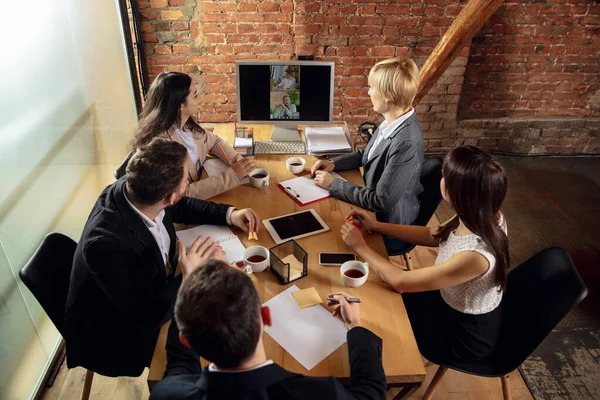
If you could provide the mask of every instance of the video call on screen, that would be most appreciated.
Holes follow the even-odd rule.
[[[240,114],[239,119],[243,121],[308,121],[330,121],[331,81],[332,67],[325,65],[248,65],[240,64],[238,71],[239,76]]]

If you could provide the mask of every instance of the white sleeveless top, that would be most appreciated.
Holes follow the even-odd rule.
[[[477,234],[472,234],[461,236],[456,236],[452,231],[445,242],[440,243],[438,255],[435,264],[439,264],[444,262],[451,258],[456,253],[464,251],[474,251],[483,255],[489,261],[489,268],[484,274],[467,282],[451,287],[440,290],[441,296],[446,303],[455,310],[467,314],[484,314],[494,310],[500,303],[502,299],[503,293],[495,283],[495,258],[481,238]],[[506,233],[507,229],[506,224],[502,215],[499,224]]]

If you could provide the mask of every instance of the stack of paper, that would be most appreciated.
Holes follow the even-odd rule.
[[[245,247],[236,235],[227,226],[201,225],[194,228],[178,231],[177,236],[184,244],[187,250],[200,234],[204,238],[211,237],[213,241],[218,241],[226,255],[226,262],[229,264],[243,260],[243,254]]]
[[[233,148],[241,154],[244,155],[253,155],[253,150],[254,142],[252,137],[246,138],[239,137],[235,137],[234,140],[234,144]]]
[[[271,314],[272,325],[264,328],[270,336],[308,370],[313,368],[346,342],[346,329],[341,321],[332,316],[330,312],[320,305],[304,308],[300,308],[291,293],[301,290],[294,285],[268,301],[263,305],[269,307]]]
[[[304,130],[307,145],[308,153],[316,155],[350,152],[351,148],[345,133],[343,127],[330,127],[320,128],[308,127]]]

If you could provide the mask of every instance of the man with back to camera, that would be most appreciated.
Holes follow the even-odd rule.
[[[188,182],[187,160],[188,154],[186,148],[177,142],[156,140],[136,151],[127,165],[126,175],[105,189],[96,202],[87,221],[75,253],[66,308],[66,338],[68,368],[81,366],[106,376],[139,376],[150,363],[161,326],[172,317],[174,304],[181,279],[175,272],[183,246],[176,238],[173,223],[234,225],[244,230],[258,230],[258,218],[251,209],[237,210],[230,206],[184,197]],[[199,237],[194,244],[202,259],[225,257],[217,243],[208,238]]]
[[[252,281],[245,273],[218,260],[201,261],[197,253],[191,251],[182,255],[183,282],[178,294],[174,318],[169,329],[166,346],[167,356],[167,366],[164,379],[154,387],[151,393],[151,400],[176,399],[210,400],[215,399],[331,399],[385,399],[387,387],[381,359],[381,339],[361,326],[359,304],[346,302],[347,293],[334,293],[340,304],[334,313],[344,321],[348,329],[347,337],[351,374],[350,385],[345,387],[335,377],[310,377],[289,372],[267,359],[262,338],[264,324],[269,324],[268,308],[262,307],[256,290]],[[200,369],[199,356],[212,362],[206,369]]]

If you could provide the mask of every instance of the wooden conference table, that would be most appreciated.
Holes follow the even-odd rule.
[[[270,271],[254,274],[256,285],[261,301],[265,302],[294,284],[303,289],[314,287],[323,300],[331,292],[344,291],[365,301],[360,305],[362,325],[383,339],[382,358],[388,385],[405,387],[397,398],[406,397],[418,388],[425,378],[426,372],[400,294],[387,287],[375,273],[369,274],[368,280],[363,286],[356,288],[345,287],[342,282],[339,267],[321,266],[318,261],[319,252],[351,252],[341,238],[340,229],[353,206],[340,200],[330,198],[302,207],[298,205],[283,191],[276,186],[278,182],[295,177],[286,167],[285,160],[292,155],[256,155],[257,168],[264,168],[270,171],[270,185],[265,188],[254,188],[250,184],[242,185],[211,199],[216,202],[231,204],[239,208],[252,208],[262,220],[312,208],[316,211],[329,227],[330,231],[298,240],[298,244],[308,253],[308,276],[283,286]],[[344,381],[350,376],[347,344],[343,345],[311,370],[307,370],[265,332],[263,338],[267,357],[289,371],[314,376],[335,376]],[[147,382],[151,387],[161,379],[166,365],[165,343],[167,330],[165,325],[162,330],[155,351]],[[234,230],[245,246],[259,245],[270,248],[276,245],[262,224],[258,241],[250,241],[246,235],[238,229]],[[233,123],[215,126],[214,133],[226,140],[229,144],[233,143]],[[365,237],[369,245],[382,255],[388,257],[380,234],[372,234]],[[256,125],[254,129],[255,141],[268,141],[272,127],[268,125]],[[358,169],[339,173],[347,180],[358,185],[364,185]],[[302,155],[306,160],[306,172],[318,158],[312,156]]]

